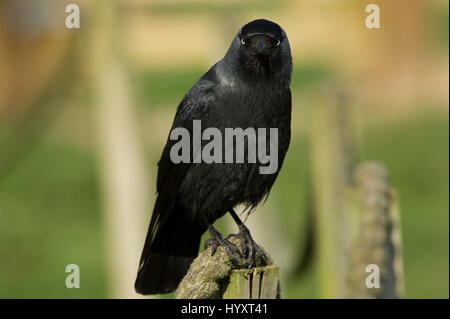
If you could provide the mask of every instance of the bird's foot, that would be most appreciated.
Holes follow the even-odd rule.
[[[246,259],[249,268],[252,268],[255,264],[257,254],[258,255],[263,258],[267,258],[266,254],[256,243],[253,239],[248,228],[243,224],[239,225],[239,230],[238,234],[229,235],[231,237],[235,237],[239,239],[242,252]]]
[[[231,262],[236,266],[240,265],[238,260],[242,258],[242,255],[238,247],[231,243],[226,239],[224,239],[220,233],[215,229],[212,226],[209,228],[210,238],[205,241],[205,249],[211,247],[211,256],[213,256],[219,246],[222,246],[230,258]]]

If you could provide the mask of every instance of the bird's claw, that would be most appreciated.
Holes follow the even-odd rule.
[[[255,264],[255,259],[257,254],[264,257],[266,256],[265,252],[259,247],[253,239],[248,228],[244,225],[239,226],[239,233],[231,235],[230,237],[235,237],[239,239],[242,252],[246,259],[248,266],[248,268],[252,268]]]
[[[223,238],[219,232],[215,231],[210,233],[211,237],[207,240],[205,242],[205,249],[211,247],[211,256],[213,256],[217,250],[218,247],[221,246],[223,247],[225,251],[228,255],[233,265],[237,267],[239,264],[239,259],[242,258],[242,255],[238,248],[233,244],[228,241],[228,240]]]

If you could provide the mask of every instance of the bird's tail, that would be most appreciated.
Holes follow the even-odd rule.
[[[187,272],[190,265],[198,253],[201,236],[205,230],[194,224],[186,215],[183,209],[172,203],[169,208],[161,207],[161,202],[157,199],[147,235],[135,284],[135,288],[138,293],[146,295],[151,294],[159,294],[171,292],[175,290]]]

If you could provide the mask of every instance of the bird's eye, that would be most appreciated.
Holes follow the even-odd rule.
[[[244,38],[241,39],[241,44],[244,45],[246,44],[244,43],[246,43]]]
[[[276,46],[279,46],[281,42],[279,39],[276,44]]]

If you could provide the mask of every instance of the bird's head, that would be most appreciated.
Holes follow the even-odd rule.
[[[292,62],[289,43],[285,32],[278,24],[264,19],[259,19],[250,22],[242,27],[237,34],[232,45],[233,52],[238,55],[239,66],[248,74],[252,76],[270,77],[280,72],[290,72]]]

